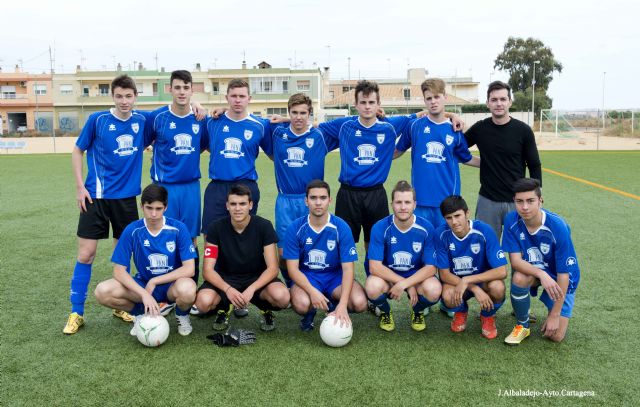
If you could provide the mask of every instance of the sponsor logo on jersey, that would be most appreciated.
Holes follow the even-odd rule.
[[[173,268],[168,265],[168,256],[163,254],[155,253],[148,256],[149,264],[146,268],[151,274],[159,275],[160,274],[165,274],[171,271]]]
[[[253,135],[253,131],[251,130],[244,130],[244,137],[247,141],[251,139]]]
[[[117,150],[113,150],[113,154],[117,154],[120,156],[127,156],[131,155],[139,149],[133,145],[134,141],[134,137],[128,134],[119,136],[116,139],[118,146]]]
[[[327,253],[321,250],[315,249],[311,249],[308,254],[308,261],[304,263],[309,269],[326,269],[329,265],[325,263]]]
[[[223,132],[228,132],[230,131],[228,125],[225,125],[223,128]]]
[[[194,134],[198,134],[198,133],[200,129],[200,125],[196,123],[194,124],[192,124],[192,130]]]
[[[169,150],[179,155],[188,154],[196,150],[192,146],[192,136],[188,134],[184,133],[180,133],[174,137],[175,146]]]
[[[241,150],[242,145],[242,141],[240,139],[232,137],[224,139],[225,148],[219,153],[226,158],[238,159],[244,156],[244,154]]]
[[[358,151],[358,156],[353,159],[355,161],[360,165],[371,165],[380,160],[376,156],[376,146],[371,144],[362,144],[357,147]]]
[[[447,134],[445,138],[445,141],[447,145],[451,145],[454,139],[453,136]]]
[[[394,252],[392,256],[393,258],[393,264],[390,265],[391,268],[398,271],[408,271],[413,268],[412,259],[412,254],[408,252],[404,251]]]
[[[169,252],[172,253],[175,251],[176,245],[175,241],[170,241],[166,242],[166,247]]]
[[[137,123],[132,123],[131,126],[133,132],[137,134],[139,130],[139,124]]]
[[[412,248],[415,253],[419,253],[421,251],[422,247],[422,243],[420,242],[412,242]]]
[[[309,236],[306,240],[305,244],[308,245],[312,245],[313,243],[313,241]]]
[[[426,134],[430,134],[430,128],[429,126],[425,126],[423,133]]]
[[[314,143],[314,139],[309,137],[305,139],[305,144],[310,150],[313,147]]]
[[[383,133],[378,133],[376,137],[378,143],[381,144],[384,142],[385,138],[385,134]]]
[[[547,255],[550,251],[550,245],[546,243],[540,243],[540,251],[545,255]]]
[[[334,240],[327,240],[327,247],[329,251],[333,251],[335,249],[336,245],[336,241]]]
[[[109,131],[114,131],[116,130],[116,126],[114,124],[110,124],[109,127]]]
[[[443,144],[438,142],[433,141],[426,143],[426,147],[427,153],[420,156],[428,162],[436,163],[440,163],[447,160],[443,155],[444,149],[445,148]]]
[[[289,158],[282,160],[288,167],[292,167],[297,168],[302,167],[309,164],[305,159],[304,161],[305,151],[303,148],[297,147],[291,147],[287,149],[287,157]]]
[[[532,247],[527,250],[527,256],[528,260],[527,261],[531,264],[536,267],[544,270],[545,266],[547,266],[547,265],[544,261],[543,255],[541,252],[538,247]]]
[[[577,264],[577,259],[573,257],[568,257],[566,261],[566,266],[573,266]]]
[[[175,122],[170,122],[169,128],[172,129],[176,129],[176,125]]]
[[[481,248],[479,243],[472,243],[470,246],[470,248],[473,254],[477,254],[479,253]]]
[[[457,257],[452,259],[454,264],[454,273],[458,276],[463,275],[467,275],[471,274],[475,271],[477,271],[477,267],[473,267],[473,258],[469,256],[463,256]]]
[[[148,239],[145,239],[143,243],[144,246],[146,247],[150,247],[150,243]]]

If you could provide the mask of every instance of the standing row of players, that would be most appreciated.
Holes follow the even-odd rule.
[[[260,146],[275,161],[278,192],[276,226],[281,238],[284,226],[305,212],[304,189],[308,180],[324,176],[324,157],[328,151],[340,147],[342,165],[336,211],[347,222],[356,243],[362,227],[367,248],[373,223],[389,213],[383,184],[388,175],[392,157],[412,146],[413,178],[418,190],[418,209],[436,225],[443,222],[436,209],[442,197],[460,192],[458,160],[477,166],[479,160],[469,155],[463,135],[453,130],[444,113],[444,82],[429,79],[422,85],[428,109],[428,117],[418,118],[414,115],[378,120],[379,92],[376,83],[364,81],[359,83],[355,93],[359,117],[341,119],[320,125],[318,129],[308,127],[312,101],[300,94],[292,96],[289,105],[291,125],[271,128],[268,122],[247,114],[250,98],[248,84],[241,80],[230,81],[227,93],[229,109],[221,119],[204,121],[196,119],[190,110],[191,78],[187,71],[176,71],[170,76],[173,103],[150,114],[132,112],[136,94],[134,83],[127,77],[118,77],[111,85],[116,109],[92,115],[83,130],[73,155],[81,213],[78,231],[79,253],[71,285],[72,313],[65,328],[65,333],[74,333],[83,323],[83,307],[98,239],[107,237],[109,222],[113,225],[115,239],[119,237],[128,220],[135,217],[135,197],[139,192],[142,149],[155,140],[151,173],[153,181],[170,189],[169,215],[185,222],[189,227],[194,243],[200,228],[199,175],[199,152],[205,148],[212,152],[208,175],[212,180],[205,192],[202,231],[206,235],[207,226],[213,221],[227,215],[225,204],[228,192],[234,184],[245,184],[252,193],[252,215],[256,212],[259,199],[255,161]],[[508,113],[510,94],[507,84],[491,83],[488,93],[488,106],[497,106],[491,119],[507,120],[507,127],[514,131]],[[524,172],[524,165],[510,165],[514,156],[524,162],[530,137],[524,135],[515,143],[517,148],[507,161],[510,175],[493,178],[518,179],[518,172]],[[82,156],[86,149],[90,172],[84,185],[81,179]],[[483,156],[492,152],[496,144],[480,144],[481,137],[476,135]],[[492,175],[492,167],[481,165],[481,182],[484,187],[483,172]],[[538,152],[533,159],[527,155],[526,162],[532,174]],[[421,172],[419,164],[431,165]],[[398,134],[404,137],[395,145]],[[432,138],[426,144],[422,137]]]

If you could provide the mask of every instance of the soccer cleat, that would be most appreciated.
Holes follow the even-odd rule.
[[[453,318],[455,313],[453,311],[449,311],[445,306],[443,302],[441,301],[439,305],[439,308],[442,313],[446,314],[449,318]]]
[[[112,315],[115,317],[119,318],[126,322],[134,322],[134,316],[133,316],[127,312],[122,310],[113,309]]]
[[[137,334],[139,327],[139,323],[143,315],[139,315],[134,317],[133,326],[130,331],[130,335],[133,336],[137,336]]]
[[[75,312],[74,312],[69,315],[66,325],[63,329],[63,333],[69,335],[75,334],[84,324],[84,317]]]
[[[497,330],[495,320],[495,316],[485,317],[481,315],[482,336],[488,339],[495,339],[497,336]]]
[[[303,316],[300,323],[300,329],[304,332],[309,332],[313,330],[314,328],[314,320],[316,313],[314,309]]]
[[[395,325],[392,314],[391,312],[387,313],[381,312],[380,316],[379,317],[379,327],[383,330],[389,332],[393,331],[395,329]]]
[[[516,325],[511,333],[505,338],[504,342],[509,345],[518,345],[526,338],[530,335],[530,328],[525,328],[521,325]]]
[[[421,312],[416,313],[412,311],[411,320],[411,327],[414,331],[418,331],[418,332],[422,331],[426,329],[426,325],[425,321],[424,314]]]
[[[187,336],[192,332],[193,328],[190,321],[190,316],[188,315],[176,315],[177,326],[178,328],[178,333],[183,336]]]
[[[468,314],[467,312],[455,312],[453,317],[453,321],[451,323],[451,330],[454,332],[458,332],[456,333],[462,332],[466,329],[466,325]]]
[[[196,305],[192,305],[192,306],[189,312],[191,316],[192,315],[197,316],[197,315],[201,315],[202,313],[197,307]]]
[[[369,312],[377,317],[379,317],[381,314],[381,310],[370,301],[369,300],[367,304],[368,312]]]
[[[175,303],[160,302],[158,305],[160,309],[160,313],[162,316],[166,316],[176,307]]]
[[[243,318],[247,316],[248,316],[249,312],[247,308],[246,307],[244,308],[240,308],[234,309],[234,316],[237,318]]]
[[[275,329],[275,316],[272,310],[270,310],[264,311],[260,310],[261,318],[260,329],[263,331],[271,331]]]
[[[213,324],[213,329],[219,331],[225,330],[228,328],[229,324],[229,318],[233,305],[232,307],[231,305],[227,311],[223,310],[219,310],[218,309],[216,318]]]

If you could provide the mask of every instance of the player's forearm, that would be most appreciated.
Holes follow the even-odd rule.
[[[181,278],[190,278],[194,276],[195,272],[194,260],[189,260],[184,262],[182,266],[170,272],[153,278],[156,285],[171,283]]]
[[[510,256],[511,264],[514,270],[533,277],[540,279],[541,274],[546,274],[545,271],[538,268],[532,265],[521,258],[515,258],[512,256]]]
[[[263,271],[258,279],[252,283],[249,287],[256,291],[263,287],[267,285],[276,278],[279,270],[277,267],[270,267]]]
[[[463,277],[463,280],[469,284],[474,284],[485,283],[490,281],[499,280],[503,280],[507,277],[506,266],[501,266],[478,274]]]
[[[114,279],[123,285],[127,289],[136,293],[142,298],[145,293],[145,289],[138,284],[131,276],[126,270],[125,266],[119,265],[114,265],[114,269],[113,274]]]
[[[466,165],[478,168],[480,167],[481,158],[478,156],[472,156],[472,159],[464,163]]]
[[[428,265],[423,267],[411,276],[405,279],[407,287],[411,287],[421,283],[427,279],[434,276],[436,272],[436,268],[432,265]]]
[[[369,265],[371,274],[375,276],[379,277],[386,281],[394,284],[399,282],[403,280],[403,278],[384,265],[381,261],[373,260],[369,260]]]
[[[401,156],[406,152],[404,151],[400,151],[396,149],[395,148],[393,155],[393,159],[399,158]]]
[[[551,310],[549,311],[549,315],[560,315],[568,289],[569,283],[569,273],[559,273],[557,276],[557,282],[561,289],[563,294],[563,297],[556,301],[554,303]]]
[[[84,154],[76,145],[72,152],[72,169],[76,184],[76,188],[84,187],[84,181],[82,176],[83,158]]]
[[[212,265],[211,268],[204,267],[203,276],[205,280],[215,287],[223,291],[229,288],[230,284],[226,283],[222,277],[213,269]]]
[[[460,282],[461,278],[455,275],[448,270],[450,269],[439,269],[439,275],[441,282],[451,285],[455,286],[456,285]]]
[[[342,305],[345,307],[347,307],[350,295],[354,282],[354,263],[342,263],[342,283],[341,294],[338,306]]]

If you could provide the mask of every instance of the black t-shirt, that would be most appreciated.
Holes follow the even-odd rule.
[[[477,145],[481,155],[480,176],[481,187],[479,194],[491,200],[499,202],[510,202],[513,198],[512,187],[515,181],[526,176],[526,166],[529,170],[529,176],[542,181],[540,161],[533,131],[526,123],[513,118],[504,125],[496,125],[490,117],[474,124],[465,134],[468,146]]]
[[[243,283],[255,281],[266,269],[266,263],[264,257],[264,247],[278,242],[278,237],[270,221],[259,216],[252,215],[249,223],[242,233],[237,233],[231,223],[230,216],[211,223],[207,232],[207,242],[218,246],[218,257],[216,262],[215,269],[227,283]]]

